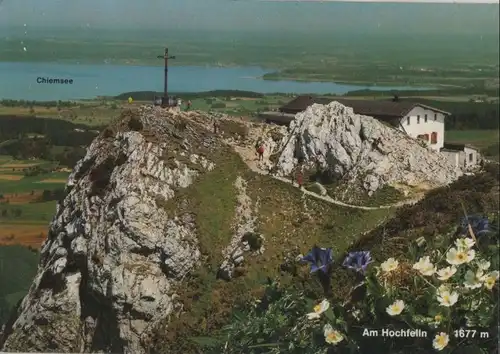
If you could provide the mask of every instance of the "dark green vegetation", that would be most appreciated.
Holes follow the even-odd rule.
[[[97,136],[97,132],[93,130],[89,130],[88,126],[76,124],[60,119],[55,119],[31,117],[0,116],[0,155],[9,155],[16,159],[26,159],[35,158],[53,161],[58,161],[63,165],[72,168],[80,158],[84,156],[86,146]]]
[[[24,296],[27,292],[35,275],[38,263],[38,255],[36,251],[20,246],[0,246],[0,324],[5,323],[10,315],[11,311],[14,307]]]
[[[487,129],[498,130],[499,124],[499,107],[498,102],[455,102],[434,100],[425,98],[418,98],[418,102],[452,113],[451,116],[446,118],[446,130]]]
[[[498,87],[498,66],[492,64],[488,65],[474,64],[471,60],[469,64],[456,65],[450,68],[430,59],[417,56],[411,59],[402,59],[396,62],[388,60],[384,62],[371,64],[363,59],[357,59],[353,62],[340,64],[333,61],[320,64],[312,64],[308,67],[286,69],[276,72],[266,74],[262,77],[267,80],[292,80],[296,81],[329,82],[375,86],[392,86],[396,85],[421,86],[430,88],[438,86],[463,87],[474,85],[478,87]]]
[[[53,107],[62,109],[63,108],[73,107],[79,104],[71,101],[61,101],[63,100],[55,101],[38,101],[18,100],[2,99],[0,102],[0,106],[11,107],[31,107],[36,106],[48,108]]]
[[[402,97],[427,97],[430,99],[434,98],[442,100],[450,99],[454,102],[471,101],[476,97],[497,100],[500,94],[499,87],[494,87],[490,88],[483,85],[470,85],[470,86],[458,88],[450,87],[437,88],[430,90],[406,90],[402,91],[394,90],[382,90],[378,91],[370,90],[358,90],[350,91],[344,95],[347,96],[360,97],[371,97],[375,98],[392,97],[396,95]]]
[[[258,231],[265,235],[266,252],[261,256],[253,256],[239,272],[240,276],[229,282],[216,280],[214,266],[201,269],[190,278],[182,296],[186,312],[172,322],[168,328],[159,329],[155,352],[184,353],[220,353],[229,341],[228,353],[317,353],[317,345],[325,345],[322,337],[299,337],[304,317],[324,296],[321,286],[314,277],[308,274],[308,269],[293,264],[296,255],[303,254],[315,244],[324,247],[334,247],[334,264],[331,279],[332,293],[326,297],[338,308],[347,301],[348,307],[344,311],[355,305],[365,306],[366,297],[350,290],[361,280],[350,271],[340,266],[347,251],[370,250],[374,259],[380,262],[390,257],[396,257],[402,265],[414,262],[411,247],[422,236],[430,246],[454,239],[452,235],[465,212],[497,215],[494,224],[498,226],[499,169],[497,165],[489,165],[481,175],[463,177],[448,187],[437,189],[416,205],[405,207],[387,215],[389,220],[375,227],[376,220],[382,221],[383,215],[341,209],[307,200],[312,219],[304,217],[297,190],[262,177],[247,175],[252,197],[260,195],[262,204]],[[403,341],[368,338],[361,335],[362,328],[388,328],[392,320],[387,315],[356,322],[348,333],[350,340],[355,339],[360,348],[351,353],[404,354],[428,353],[433,335],[425,339],[407,338]],[[205,241],[220,243],[230,239],[229,215],[234,204],[234,197],[228,189],[211,187],[218,198],[229,198],[225,209],[216,208],[218,213],[227,213],[226,218],[216,220],[224,226],[220,229],[202,226],[207,235]],[[489,330],[490,338],[477,342],[465,340],[457,353],[467,353],[463,349],[471,346],[471,353],[486,353],[495,347],[498,336],[494,320],[491,328],[482,328]],[[211,245],[204,250],[208,260],[220,260],[220,252],[212,253],[217,248]],[[414,283],[410,272],[397,281]],[[200,214],[204,219],[196,219],[199,224],[212,217],[205,212]],[[270,187],[277,193],[272,195],[260,194]],[[200,194],[193,189],[187,193],[200,199]],[[362,237],[359,232],[373,227],[374,229]],[[493,260],[492,269],[498,268],[498,257]],[[345,315],[335,311],[333,316],[340,319]],[[266,286],[269,278],[274,280],[272,286]],[[498,290],[493,290],[493,299],[498,295]],[[197,216],[201,209],[194,208]]]
[[[230,90],[213,90],[215,91],[195,92],[172,92],[171,94],[179,97],[185,100],[193,99],[206,98],[222,97],[245,98],[262,98],[266,95],[259,93],[250,91]],[[136,100],[141,101],[147,101],[151,100],[156,96],[162,96],[165,94],[162,92],[146,91],[141,91],[137,92],[131,92],[123,93],[112,98],[119,100],[126,100],[130,97],[132,97]]]
[[[479,148],[481,152],[486,158],[498,161],[500,152],[499,143],[499,133],[498,128],[494,130],[455,130],[447,132],[446,138],[447,140],[459,143],[470,144]]]

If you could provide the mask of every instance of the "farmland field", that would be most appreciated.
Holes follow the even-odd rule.
[[[122,107],[126,106],[113,105],[113,103],[105,104],[98,102],[94,105],[90,105],[83,103],[75,107],[67,108],[69,109],[58,110],[57,107],[46,107],[34,105],[33,107],[8,107],[0,105],[0,115],[25,116],[32,116],[61,119],[70,121],[76,124],[84,124],[90,126],[105,124],[118,116]]]
[[[498,143],[500,138],[498,130],[451,130],[446,132],[446,136],[445,140],[448,142],[464,143],[472,145],[482,150],[486,149]]]
[[[42,197],[45,190],[63,189],[69,173],[57,171],[29,177],[24,176],[23,170],[35,166],[43,166],[48,167],[53,165],[53,163],[41,160],[14,160],[6,156],[0,156],[0,245],[12,245],[17,244],[39,248],[46,237],[49,223],[56,209],[56,200],[44,201]]]

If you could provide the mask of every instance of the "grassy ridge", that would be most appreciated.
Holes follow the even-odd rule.
[[[413,310],[421,310],[425,315],[435,310],[445,313],[454,324],[450,331],[457,327],[457,323],[463,323],[463,313],[453,308],[443,312],[443,307],[434,310],[436,300],[435,289],[427,299],[420,292],[420,278],[411,271],[411,264],[416,261],[424,248],[414,246],[417,238],[424,237],[423,245],[434,258],[441,258],[433,253],[442,242],[453,243],[453,234],[464,212],[471,214],[477,213],[497,216],[490,217],[493,224],[497,226],[498,206],[498,166],[488,166],[485,172],[477,176],[465,176],[449,186],[435,190],[418,204],[401,208],[386,222],[342,249],[351,251],[370,250],[373,258],[377,263],[392,257],[400,261],[399,267],[391,281],[395,281],[398,290],[417,289],[411,298],[405,299],[406,311],[413,314]],[[246,303],[229,311],[223,324],[229,323],[229,331],[219,328],[191,328],[188,332],[184,327],[181,336],[175,337],[170,333],[169,339],[177,340],[176,347],[165,345],[154,349],[175,353],[219,353],[229,341],[228,353],[250,352],[255,353],[268,353],[270,349],[277,353],[322,353],[307,347],[307,343],[325,345],[321,327],[320,337],[290,338],[288,331],[298,332],[302,328],[301,319],[316,304],[325,297],[314,276],[310,275],[306,266],[302,267],[277,269],[272,266],[267,268],[268,262],[263,262],[256,267],[262,267],[261,272],[271,277],[278,288],[287,289],[285,297],[275,289],[264,296],[260,293],[249,293],[246,298],[238,294],[230,293]],[[345,254],[336,247],[360,220],[354,214],[347,228],[333,229],[329,238],[318,240],[320,246],[334,247],[334,263],[331,278],[332,294],[327,296],[332,306],[345,308],[343,313],[335,310],[333,315],[325,314],[327,321],[346,334],[343,325],[334,319],[343,319],[352,305],[356,308],[368,307],[373,313],[380,312],[377,316],[359,319],[346,335],[349,339],[357,338],[360,348],[349,352],[356,353],[372,352],[376,353],[421,354],[430,352],[435,331],[446,330],[446,325],[431,330],[427,338],[406,338],[404,342],[393,338],[364,338],[359,331],[365,328],[427,328],[414,316],[405,314],[395,319],[388,316],[383,306],[384,300],[388,305],[393,301],[391,292],[385,293],[380,304],[376,304],[363,291],[349,292],[363,278],[355,276],[353,272],[341,266]],[[494,312],[480,308],[493,318],[488,329],[492,335],[483,341],[450,339],[451,345],[460,347],[457,353],[487,353],[494,348],[498,337]],[[284,243],[275,251],[275,259],[283,259],[283,253],[290,250],[305,239],[304,245],[309,245],[310,239],[316,232],[315,228],[309,228],[302,239],[295,239],[293,243]],[[498,306],[498,288],[492,294],[485,290],[485,296]],[[197,334],[196,340],[191,339],[192,347],[184,346],[184,341],[188,342],[190,333]],[[492,269],[498,269],[498,254],[492,258]],[[289,227],[289,221],[281,220],[280,226],[283,232]],[[293,312],[293,305],[301,304],[299,313]],[[340,346],[339,353],[348,352],[343,342]],[[278,311],[275,303],[282,300],[284,304]],[[344,225],[341,219],[334,218],[332,222]],[[289,322],[287,308],[295,320]],[[197,312],[189,312],[184,316],[196,316]],[[302,347],[287,347],[292,342]],[[250,313],[254,315],[250,321],[245,318]],[[490,245],[494,254],[498,246]],[[275,296],[272,307],[269,298]],[[481,241],[486,242],[487,237],[483,235]],[[178,327],[168,328],[175,331]],[[481,251],[486,250],[483,244]],[[295,293],[295,297],[289,295]]]
[[[336,253],[342,253],[363,232],[371,229],[384,218],[392,214],[392,210],[365,211],[342,208],[307,197],[303,199],[302,193],[297,189],[269,177],[256,174],[248,169],[234,152],[229,151],[216,157],[217,168],[204,176],[197,184],[187,188],[176,197],[177,203],[169,206],[169,210],[188,210],[194,214],[199,231],[200,246],[206,266],[199,269],[187,279],[179,294],[183,300],[184,307],[188,314],[172,321],[167,327],[158,329],[158,336],[154,352],[189,353],[194,351],[194,344],[189,338],[196,335],[207,335],[212,331],[226,323],[235,306],[247,300],[261,291],[267,277],[275,275],[283,260],[283,251],[295,248],[305,253],[313,244],[332,244]],[[233,221],[236,203],[236,191],[233,184],[239,174],[248,182],[247,192],[254,203],[259,202],[257,232],[263,233],[265,250],[263,256],[247,256],[244,266],[236,270],[239,276],[229,282],[216,279],[218,267],[221,263],[222,251],[231,238]]]

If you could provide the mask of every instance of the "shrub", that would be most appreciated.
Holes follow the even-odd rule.
[[[500,143],[497,142],[491,145],[490,145],[482,150],[482,154],[488,157],[498,157],[500,148]]]
[[[234,121],[228,120],[220,120],[219,123],[219,128],[222,133],[226,136],[230,136],[233,137],[238,136],[244,139],[247,138],[249,131],[248,127],[247,127],[243,124]]]
[[[114,137],[114,133],[112,129],[108,127],[109,128],[106,128],[103,132],[103,138],[107,139],[110,138]]]
[[[128,122],[128,128],[133,131],[142,131],[144,127],[143,128],[143,124],[140,119],[136,117],[132,117]]]
[[[183,120],[179,121],[176,121],[174,124],[175,127],[178,131],[183,132],[187,129],[187,122]]]
[[[215,109],[226,108],[226,104],[223,102],[216,102],[211,105],[212,110],[213,109]]]

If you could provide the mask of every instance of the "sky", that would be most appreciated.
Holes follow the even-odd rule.
[[[452,31],[491,32],[498,32],[498,0],[469,0],[469,2],[494,1],[497,5],[459,4],[465,0],[457,0],[454,5],[451,0],[441,0],[452,4],[398,4],[356,2],[273,0],[4,0],[0,0],[0,27],[21,26],[26,23],[28,27],[79,27],[143,29],[178,29],[231,31],[237,29],[241,30],[322,31],[333,31],[381,28],[390,31],[398,31],[402,29],[417,30],[440,31],[444,29]]]

